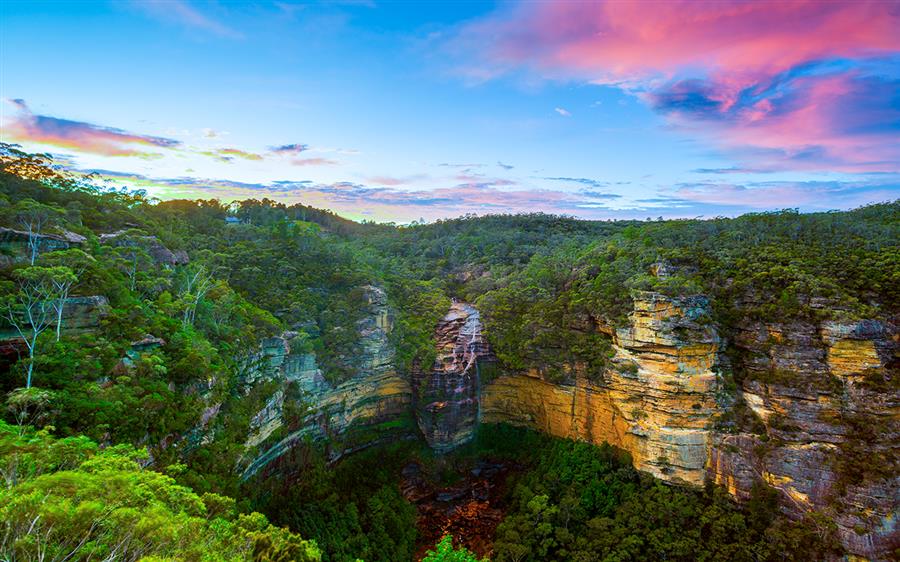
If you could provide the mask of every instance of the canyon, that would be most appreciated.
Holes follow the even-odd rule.
[[[456,301],[435,329],[437,356],[430,369],[418,367],[408,377],[396,371],[390,337],[392,313],[383,289],[366,287],[370,309],[357,326],[364,350],[353,377],[335,386],[326,380],[311,353],[292,354],[290,333],[267,341],[261,353],[267,365],[247,378],[248,388],[267,379],[279,384],[252,422],[241,470],[245,478],[272,474],[291,466],[290,451],[306,437],[327,438],[331,459],[374,444],[421,435],[437,453],[449,452],[473,439],[480,423],[505,423],[528,427],[555,436],[597,443],[607,442],[631,453],[635,467],[674,484],[701,486],[707,479],[722,485],[738,500],[749,499],[754,483],[765,482],[780,492],[783,512],[797,519],[809,512],[825,512],[837,523],[840,540],[850,553],[866,559],[887,559],[900,542],[896,521],[900,486],[895,465],[886,466],[883,478],[850,482],[840,459],[862,448],[873,455],[870,462],[896,462],[898,445],[898,392],[875,392],[865,382],[894,372],[898,350],[897,326],[882,320],[786,325],[745,321],[727,338],[711,320],[708,300],[703,297],[670,297],[651,292],[636,293],[627,326],[615,328],[595,320],[593,328],[611,338],[615,353],[604,373],[588,373],[584,364],[567,365],[565,380],[551,380],[541,371],[507,372],[497,367],[478,310],[470,304]],[[285,398],[298,385],[311,408],[300,423],[286,431]],[[755,424],[735,423],[735,412],[741,412]],[[861,437],[859,423],[878,429]],[[745,374],[735,386],[733,372]]]
[[[286,474],[293,469],[298,446],[312,439],[326,443],[331,461],[366,447],[421,435],[434,451],[445,454],[472,440],[480,423],[505,423],[532,428],[550,435],[598,444],[606,442],[629,452],[636,467],[672,484],[702,486],[707,479],[723,486],[738,500],[748,499],[755,484],[762,481],[780,492],[782,511],[796,519],[810,512],[825,512],[837,525],[838,536],[847,551],[864,559],[885,560],[900,544],[897,516],[900,494],[896,463],[900,441],[900,397],[896,391],[873,388],[871,381],[897,375],[898,333],[896,325],[886,320],[779,324],[743,320],[736,331],[725,336],[711,320],[708,300],[703,297],[669,297],[653,292],[637,292],[627,326],[615,328],[594,319],[591,327],[612,340],[614,355],[603,373],[590,373],[584,364],[564,365],[565,378],[552,379],[539,370],[512,372],[499,368],[477,308],[455,300],[435,329],[436,356],[430,368],[418,367],[408,374],[398,371],[391,336],[394,315],[384,289],[365,286],[366,310],[357,327],[361,353],[354,360],[352,377],[339,383],[329,382],[311,351],[293,351],[298,334],[290,332],[266,339],[260,349],[247,358],[242,377],[243,393],[266,390],[261,407],[252,416],[237,470],[245,480]],[[78,297],[66,309],[67,329],[82,334],[98,328],[107,306],[103,297]],[[222,402],[209,402],[197,427],[186,439],[196,444],[214,439],[213,427]],[[857,478],[848,457],[867,464],[883,463],[879,478]],[[5,334],[5,346],[15,348],[13,334]],[[735,385],[735,371],[744,375]]]
[[[359,353],[350,359],[350,378],[329,381],[314,352],[305,348],[297,331],[270,337],[245,356],[240,373],[240,392],[261,402],[251,417],[236,470],[244,481],[287,474],[297,467],[295,456],[309,440],[324,442],[330,462],[373,445],[422,437],[436,453],[448,453],[471,441],[482,423],[504,423],[531,428],[553,436],[616,446],[630,453],[634,466],[674,485],[702,486],[708,480],[725,487],[738,500],[748,500],[755,485],[762,481],[780,492],[782,511],[794,519],[819,511],[835,522],[841,543],[848,552],[863,559],[886,560],[900,544],[897,522],[900,490],[897,462],[900,446],[900,398],[892,377],[897,377],[900,342],[896,322],[889,319],[765,322],[744,318],[727,329],[713,322],[710,300],[702,295],[674,297],[651,291],[634,291],[632,310],[625,325],[616,327],[601,319],[584,317],[579,323],[608,339],[614,352],[601,373],[577,362],[560,364],[561,376],[539,369],[505,370],[491,351],[489,334],[475,305],[455,300],[434,329],[435,357],[431,365],[415,365],[409,373],[398,368],[392,335],[395,313],[385,289],[371,285],[361,287],[366,303],[356,329]],[[65,307],[64,324],[70,336],[97,330],[109,307],[105,296],[72,297]],[[213,439],[222,401],[202,388],[196,389],[207,403],[197,427],[186,436],[171,436],[186,443],[187,450]],[[186,258],[169,251],[152,236],[137,241],[150,247],[155,261],[164,268],[185,263]],[[166,344],[150,335],[134,343],[120,365],[124,371],[147,348]],[[1,333],[0,349],[9,364],[20,352],[14,332]],[[439,501],[422,508],[432,515],[466,507]],[[5,236],[20,249],[22,236],[7,231]],[[50,237],[47,243],[74,244],[80,241]],[[409,495],[418,496],[422,483],[407,486]],[[498,513],[487,508],[490,529]],[[117,244],[117,232],[107,242]]]

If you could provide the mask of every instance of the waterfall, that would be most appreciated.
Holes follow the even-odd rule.
[[[472,438],[481,419],[480,388],[480,369],[479,360],[486,350],[482,336],[479,312],[471,305],[455,300],[438,327],[439,355],[426,379],[428,383],[421,397],[423,404],[419,412],[419,424],[432,447],[440,451],[447,451]]]

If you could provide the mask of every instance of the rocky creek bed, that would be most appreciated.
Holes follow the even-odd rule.
[[[411,462],[403,468],[400,481],[401,491],[405,498],[417,507],[417,526],[419,533],[414,560],[420,561],[427,551],[445,535],[449,533],[463,545],[481,557],[492,555],[495,530],[504,517],[506,510],[504,499],[508,477],[523,468],[510,462],[479,460],[470,468],[462,472],[459,480],[450,485],[444,486],[437,482],[419,462]]]

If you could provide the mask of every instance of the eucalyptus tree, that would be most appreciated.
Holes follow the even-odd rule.
[[[55,267],[66,267],[73,271],[74,276],[58,276],[51,278],[50,282],[53,284],[57,297],[52,303],[56,316],[56,341],[60,340],[63,323],[63,312],[71,290],[78,282],[87,268],[95,261],[93,257],[77,248],[48,253],[43,260],[47,265]]]
[[[18,202],[13,209],[15,223],[27,233],[30,258],[30,265],[34,265],[39,252],[41,237],[45,230],[62,222],[66,214],[64,210],[58,207],[41,203],[29,198]]]
[[[3,307],[6,319],[24,341],[29,354],[27,367],[26,388],[30,388],[32,384],[34,361],[40,335],[53,324],[55,317],[54,302],[61,298],[60,287],[74,283],[78,279],[70,268],[61,266],[51,267],[32,266],[15,271],[13,275],[17,282],[17,292],[4,299]]]

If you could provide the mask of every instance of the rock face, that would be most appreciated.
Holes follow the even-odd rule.
[[[357,325],[362,351],[355,361],[354,376],[336,386],[326,380],[312,353],[294,353],[290,347],[295,333],[266,340],[254,366],[249,369],[247,377],[248,388],[266,382],[274,382],[275,388],[262,409],[253,417],[246,445],[249,451],[241,468],[245,480],[289,454],[307,438],[329,437],[329,455],[334,460],[347,453],[402,434],[409,426],[402,421],[409,418],[412,392],[408,378],[398,373],[394,365],[395,351],[389,340],[393,324],[386,295],[381,288],[366,286],[365,292],[368,303],[367,315]],[[354,432],[364,433],[366,429],[372,430],[370,435],[355,438]]]
[[[763,424],[760,431],[717,435],[710,450],[709,475],[739,498],[748,497],[753,483],[761,479],[782,492],[784,510],[795,518],[810,510],[824,511],[837,523],[840,539],[849,552],[870,559],[888,559],[900,543],[897,521],[900,499],[900,397],[897,384],[898,338],[896,326],[887,322],[869,320],[856,322],[792,323],[788,324],[747,322],[740,326],[733,343],[739,352],[734,369],[746,374],[738,394]]]
[[[604,372],[590,372],[584,364],[565,365],[568,376],[562,381],[550,380],[535,370],[482,378],[482,368],[493,361],[477,310],[464,303],[454,303],[435,331],[437,358],[431,367],[409,374],[397,372],[389,336],[393,324],[385,293],[376,287],[367,287],[368,311],[358,327],[362,350],[351,378],[335,385],[326,380],[311,353],[292,350],[295,333],[267,340],[245,376],[247,387],[269,389],[251,423],[246,455],[239,467],[246,479],[260,471],[268,475],[289,466],[303,439],[327,437],[331,459],[375,443],[422,434],[435,451],[446,452],[472,438],[480,422],[503,422],[531,427],[549,434],[596,443],[608,442],[631,452],[636,467],[665,480],[700,485],[708,478],[726,487],[737,499],[748,499],[755,482],[764,481],[781,493],[784,512],[798,519],[811,510],[823,512],[838,525],[838,536],[849,553],[871,560],[887,560],[900,545],[897,516],[900,499],[900,393],[897,386],[900,342],[895,322],[876,321],[764,324],[747,320],[723,335],[710,319],[708,300],[700,296],[675,298],[651,292],[637,293],[627,327],[616,329],[596,321],[591,328],[609,336],[614,354]],[[736,389],[725,384],[732,373],[740,383]],[[212,406],[204,423],[218,411]]]
[[[437,356],[431,369],[413,374],[416,420],[419,428],[429,445],[438,452],[447,452],[473,439],[479,416],[480,365],[494,360],[483,334],[479,312],[469,304],[454,301],[447,315],[439,322],[435,332]]]
[[[16,263],[30,262],[31,251],[29,244],[29,236],[27,232],[8,228],[0,227],[0,267],[7,267]],[[84,236],[64,230],[61,234],[37,234],[38,253],[43,253],[51,251],[66,249],[83,244],[87,240]]]
[[[782,493],[784,511],[795,519],[810,511],[823,511],[837,524],[839,538],[849,553],[869,559],[888,559],[900,543],[897,521],[900,502],[900,405],[897,326],[889,322],[875,321],[769,324],[746,322],[731,336],[734,364],[725,359],[723,341],[709,320],[705,298],[670,298],[654,293],[636,294],[628,328],[613,330],[601,324],[596,328],[612,337],[615,356],[605,373],[587,373],[583,365],[568,365],[569,378],[561,383],[549,382],[537,372],[506,374],[485,385],[480,398],[483,421],[525,425],[553,435],[600,443],[605,441],[631,452],[636,467],[665,480],[702,484],[707,476],[741,499],[749,498],[754,483],[762,480]],[[759,421],[755,432],[716,422],[744,404]],[[719,372],[732,371],[743,374],[736,399],[725,393]]]
[[[481,399],[483,421],[504,422],[529,426],[556,436],[578,439],[599,444],[605,441],[630,451],[637,467],[664,479],[700,484],[704,481],[707,452],[712,435],[713,418],[718,410],[716,402],[719,337],[708,320],[706,300],[699,297],[672,299],[654,293],[643,293],[637,296],[629,327],[617,330],[612,335],[615,352],[611,367],[605,374],[587,373],[582,365],[571,366],[572,379],[562,384],[549,383],[534,372],[501,376],[483,388]],[[611,332],[608,327],[600,326],[603,331]]]
[[[182,250],[174,251],[169,250],[156,236],[130,236],[127,230],[122,230],[111,233],[100,235],[100,242],[103,244],[120,247],[139,247],[145,250],[150,257],[156,264],[171,267],[178,265],[184,265],[189,263],[189,258],[186,252]]]
[[[71,297],[67,299],[63,308],[62,324],[64,332],[68,335],[76,335],[90,332],[100,328],[103,317],[109,313],[109,303],[106,296],[91,296]],[[0,320],[0,362],[13,362],[17,359],[17,355],[25,349],[25,344],[14,327],[13,327]],[[53,324],[55,327],[55,317]]]

